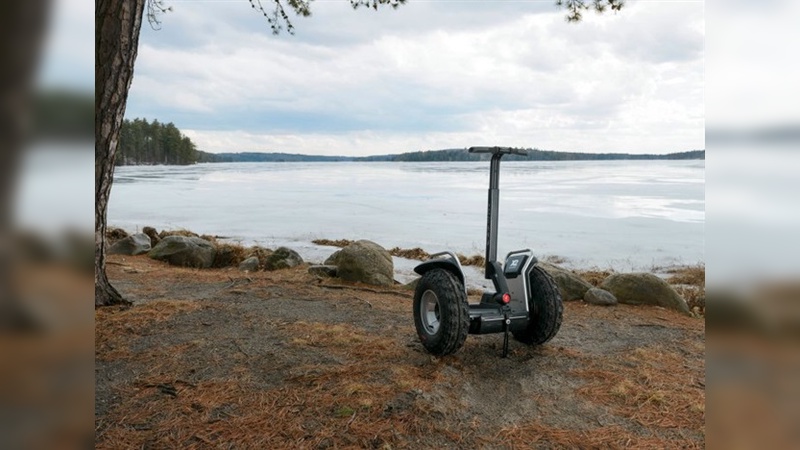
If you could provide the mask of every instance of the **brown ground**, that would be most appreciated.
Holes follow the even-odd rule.
[[[245,274],[234,269],[199,270],[177,268],[143,257],[111,256],[108,271],[114,285],[135,304],[129,309],[109,308],[95,311],[95,394],[96,447],[103,448],[600,448],[700,448],[705,446],[705,322],[656,308],[620,305],[609,309],[578,303],[565,304],[564,323],[554,341],[536,349],[512,341],[510,357],[501,359],[502,335],[470,336],[460,352],[440,359],[428,355],[416,339],[411,312],[412,292],[401,288],[376,288],[314,278],[304,267],[283,271]]]

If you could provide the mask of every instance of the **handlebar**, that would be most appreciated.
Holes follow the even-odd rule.
[[[470,147],[468,150],[469,153],[481,153],[502,154],[511,154],[523,156],[527,156],[528,154],[526,150],[519,149],[508,147]]]

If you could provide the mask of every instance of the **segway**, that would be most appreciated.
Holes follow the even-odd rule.
[[[413,311],[416,329],[421,342],[427,351],[438,356],[452,354],[462,347],[468,334],[504,333],[503,358],[508,354],[509,333],[518,341],[530,345],[544,344],[555,336],[561,326],[563,306],[559,290],[550,276],[537,264],[538,260],[529,249],[513,251],[508,254],[503,265],[497,261],[497,251],[500,161],[505,154],[527,156],[527,151],[504,147],[470,147],[469,153],[491,153],[486,246],[485,278],[492,281],[495,290],[483,292],[480,303],[468,304],[464,272],[457,256],[448,251],[435,254],[414,269],[421,277],[415,289]]]

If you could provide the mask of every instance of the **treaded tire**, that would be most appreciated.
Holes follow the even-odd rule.
[[[527,330],[511,332],[516,340],[529,345],[541,345],[552,339],[558,332],[562,323],[563,307],[562,299],[557,286],[550,275],[540,267],[534,266],[530,274],[529,283],[530,288],[529,307],[531,316]]]
[[[415,290],[413,309],[417,333],[422,344],[429,353],[439,356],[448,355],[457,351],[464,345],[469,329],[469,307],[463,285],[451,272],[443,269],[433,269],[422,276]],[[433,301],[437,307],[431,307]]]

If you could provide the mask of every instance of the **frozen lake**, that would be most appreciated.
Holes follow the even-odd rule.
[[[316,238],[373,240],[385,247],[421,247],[430,252],[449,249],[467,254],[484,253],[489,162],[385,163],[329,162],[325,163],[221,163],[186,166],[129,166],[117,168],[108,213],[108,223],[133,232],[149,225],[161,229],[185,228],[203,234],[221,235],[245,244],[292,246],[311,262],[323,260],[334,249],[315,246],[309,242]],[[501,166],[499,255],[518,248],[531,248],[539,257],[553,254],[566,259],[569,266],[611,268],[624,271],[676,264],[692,264],[704,261],[705,161],[582,161],[578,162],[504,162]],[[407,263],[399,262],[398,271],[407,272]]]

